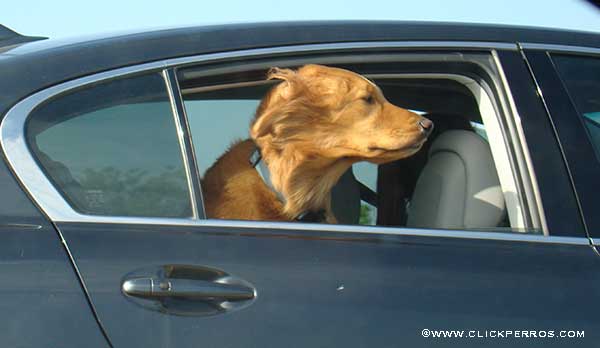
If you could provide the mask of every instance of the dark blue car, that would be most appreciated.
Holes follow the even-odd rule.
[[[76,41],[58,41],[22,36],[0,26],[0,266],[2,270],[0,347],[282,347],[577,346],[596,347],[600,337],[600,259],[595,240],[600,234],[600,34],[503,26],[391,22],[299,22],[197,27],[135,33]],[[273,83],[265,78],[270,67],[297,67],[311,62],[359,72],[376,83],[392,103],[424,115],[436,124],[428,144],[413,157],[382,165],[359,163],[343,176],[332,193],[332,207],[339,224],[220,220],[205,215],[200,178],[234,140],[248,138],[248,125],[260,100]]]

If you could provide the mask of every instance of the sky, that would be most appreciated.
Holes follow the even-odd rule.
[[[173,0],[169,1],[131,0],[73,1],[63,0],[21,0],[2,5],[0,23],[22,34],[62,38],[144,29],[238,22],[252,22],[298,20],[362,19],[367,20],[422,20],[509,24],[571,29],[600,32],[600,10],[582,0],[393,0],[301,0],[294,2],[287,0],[257,0],[231,1]]]

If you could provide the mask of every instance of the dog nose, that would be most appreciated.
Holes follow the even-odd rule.
[[[422,118],[419,122],[419,126],[421,127],[421,131],[422,133],[426,133],[427,135],[431,133],[434,127],[434,125],[432,121],[426,118]]]

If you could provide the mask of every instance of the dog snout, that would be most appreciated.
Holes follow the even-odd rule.
[[[418,122],[421,132],[427,135],[429,135],[432,131],[434,127],[434,123],[430,120],[424,117]]]

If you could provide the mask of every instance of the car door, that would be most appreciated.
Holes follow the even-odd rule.
[[[598,119],[600,85],[597,83],[600,76],[600,50],[595,48],[542,45],[525,45],[526,56],[537,83],[544,96],[544,100],[555,126],[573,179],[573,183],[586,225],[587,231],[591,238],[597,238],[600,230],[600,220],[596,212],[600,204],[599,198],[596,193],[600,187],[597,179],[600,174]]]
[[[113,346],[192,347],[423,346],[478,346],[490,343],[555,346],[570,344],[592,345],[598,321],[593,304],[599,291],[598,260],[582,230],[561,231],[547,193],[542,200],[548,226],[526,233],[503,230],[451,230],[206,219],[203,212],[193,140],[193,133],[182,98],[175,68],[204,61],[202,56],[116,70],[68,82],[40,92],[11,109],[2,128],[22,130],[7,157],[20,181],[55,224],[71,252],[102,327]],[[506,67],[506,81],[521,79],[520,89],[532,89],[512,102],[526,125],[548,122],[546,113],[530,113],[541,108],[529,76],[510,75],[528,70],[514,47],[479,48],[484,59],[501,71]],[[219,77],[238,69],[249,72],[244,59],[228,53],[204,69]],[[537,135],[550,140],[544,157],[531,152],[536,171],[557,160],[552,132]],[[504,85],[493,87],[500,110],[512,86]],[[563,214],[565,220],[577,214],[568,203]],[[531,147],[539,149],[539,138],[526,135]],[[454,43],[453,56],[463,58],[460,43]],[[546,181],[540,180],[536,187],[549,190]],[[278,52],[293,55],[293,46]],[[315,60],[325,61],[314,47]],[[522,138],[504,132],[514,142]],[[551,175],[564,179],[560,171]],[[346,44],[341,53],[350,53]],[[522,208],[533,215],[534,209]]]
[[[31,202],[23,192],[3,161],[0,165],[0,190],[3,199],[0,205],[0,233],[2,237],[0,265],[5,284],[0,292],[0,307],[5,314],[0,321],[0,334],[3,346],[16,347],[64,346],[109,347],[108,343],[99,328],[69,257],[54,228]]]

